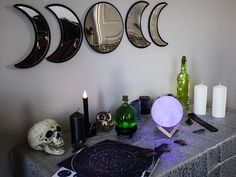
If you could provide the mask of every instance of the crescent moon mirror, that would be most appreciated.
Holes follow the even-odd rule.
[[[136,47],[140,48],[144,48],[150,45],[151,43],[144,38],[141,27],[141,20],[143,12],[145,9],[149,4],[148,2],[142,1],[138,1],[131,6],[127,14],[126,19],[126,30],[127,36],[130,42]]]
[[[15,4],[14,7],[19,10],[27,17],[28,17],[33,26],[35,34],[35,40],[34,45],[31,51],[27,57],[20,62],[16,64],[15,63],[15,67],[20,68],[29,68],[41,62],[46,55],[49,48],[50,42],[50,32],[49,27],[44,17],[35,9],[27,5],[19,4]]]
[[[88,11],[85,18],[84,25],[84,30],[86,39],[91,48],[100,53],[107,53],[111,52],[117,48],[123,36],[123,21],[121,16],[118,10],[111,4],[107,2],[101,2],[94,4]]]
[[[54,14],[58,21],[60,26],[61,34],[61,39],[59,44],[57,48],[51,55],[47,57],[47,60],[52,62],[59,63],[64,62],[72,58],[78,51],[81,45],[83,35],[82,26],[78,18],[74,12],[66,6],[58,4],[52,4],[45,7],[52,12]]]
[[[153,9],[150,15],[149,20],[149,30],[150,36],[153,42],[157,45],[161,47],[167,46],[168,44],[168,43],[164,41],[161,37],[159,33],[158,26],[158,22],[160,14],[164,7],[168,5],[167,4],[166,2],[162,2],[162,3],[157,4]]]

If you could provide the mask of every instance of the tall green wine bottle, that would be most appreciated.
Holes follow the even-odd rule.
[[[124,135],[132,135],[137,129],[137,123],[134,117],[136,111],[128,102],[128,96],[126,95],[124,95],[122,99],[123,103],[120,107],[118,107],[115,113],[115,129],[117,133],[117,135],[123,134]]]
[[[187,61],[186,56],[182,56],[181,63],[181,71],[177,76],[177,97],[179,101],[180,101],[182,105],[184,110],[188,110],[189,108],[189,94],[190,80],[190,76],[187,72]]]

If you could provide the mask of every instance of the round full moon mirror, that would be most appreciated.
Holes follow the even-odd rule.
[[[118,46],[122,38],[124,29],[123,26],[123,21],[121,16],[118,10],[112,4],[105,2],[99,2],[101,3],[97,3],[91,7],[86,15],[84,23],[84,28],[85,36],[89,45],[91,46],[91,48],[100,53],[108,53],[116,49]]]

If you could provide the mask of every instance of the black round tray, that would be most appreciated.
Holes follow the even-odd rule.
[[[143,148],[137,147],[130,145],[117,142],[107,141],[109,142],[103,142],[95,145],[91,147],[85,149],[78,153],[72,158],[71,164],[73,170],[77,172],[79,176],[84,177],[141,177],[145,169],[152,164],[152,158],[147,159],[143,159],[136,157],[139,152],[144,150]]]

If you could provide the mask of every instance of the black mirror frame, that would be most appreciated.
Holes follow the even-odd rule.
[[[84,34],[87,42],[90,47],[97,52],[102,54],[106,54],[111,52],[115,50],[119,45],[123,37],[124,31],[124,26],[123,19],[118,9],[112,4],[108,2],[102,1],[99,2],[94,4],[89,8],[89,9],[86,14],[84,21]],[[120,17],[122,25],[122,34],[119,42],[116,47],[112,48],[112,50],[104,52],[100,51],[91,45],[87,37],[86,28],[86,21],[87,17],[90,12],[96,5],[101,4],[103,3],[107,4],[111,6],[116,10]]]
[[[158,22],[161,11],[168,5],[166,2],[160,2],[162,3],[158,3],[152,10],[149,17],[149,21],[148,23],[149,29],[148,27],[149,31],[149,34],[152,40],[156,45],[160,47],[164,47],[168,45],[168,43],[164,41],[160,35],[158,28]],[[158,41],[155,40],[152,35],[151,29],[150,25],[151,27],[151,20],[153,13],[156,9],[159,5],[160,7],[160,5],[164,5],[160,10],[157,16],[157,20],[155,25],[157,29],[156,33],[157,33],[158,36],[163,44],[159,44]]]
[[[81,46],[83,38],[83,30],[82,25],[79,19],[75,13],[69,8],[68,7],[61,4],[49,4],[51,5],[47,5],[46,7],[56,18],[59,24],[61,33],[61,37],[60,42],[57,48],[51,55],[46,58],[47,60],[52,62],[59,63],[64,62],[69,60],[77,53]],[[79,33],[77,34],[75,30],[74,36],[75,34],[79,36],[75,37],[73,37],[73,41],[65,48],[65,42],[67,41],[64,39],[69,37],[67,36],[72,34],[68,33],[65,32],[65,26],[63,26],[62,18],[57,17],[59,16],[49,7],[53,7],[51,6],[58,6],[63,8],[71,12],[72,14],[76,19],[79,26],[78,27]],[[75,25],[74,23],[70,21],[66,22],[71,24],[69,25]],[[72,50],[71,51],[70,50],[68,54],[68,49]],[[77,44],[76,46],[74,45]]]
[[[146,3],[146,5],[142,10],[141,14],[140,15],[140,27],[141,29],[141,19],[144,11],[147,7],[149,4],[148,2],[144,1],[138,1],[133,4],[132,5],[129,9],[126,16],[125,24],[125,28],[128,40],[129,40],[131,44],[138,48],[144,48],[148,47],[151,43],[147,40],[146,39],[143,34],[143,32],[144,31],[140,30],[143,38],[148,44],[149,45],[143,46],[139,46],[134,43],[131,39],[129,35],[127,25],[128,21],[128,17],[130,12],[133,8],[134,6],[140,3]]]
[[[28,5],[22,4],[15,4],[13,6],[24,14],[30,21],[33,27],[35,36],[35,39],[33,47],[27,57],[26,57],[20,62],[14,65],[17,68],[28,68],[32,67],[36,65],[42,61],[46,55],[49,49],[50,44],[50,40],[51,36],[49,27],[47,22],[43,16],[39,11],[32,7]],[[28,14],[27,12],[20,8],[20,6],[30,9],[36,13],[39,18],[38,20],[40,21],[36,22],[36,19],[33,19],[34,15],[33,17]],[[43,30],[41,31],[37,30],[40,28],[45,28],[40,30]],[[42,49],[41,47],[43,46],[44,48]],[[42,42],[45,42],[43,45]],[[42,46],[40,45],[41,43],[42,45]],[[38,25],[43,25],[41,26]],[[44,33],[42,34],[39,33]]]

